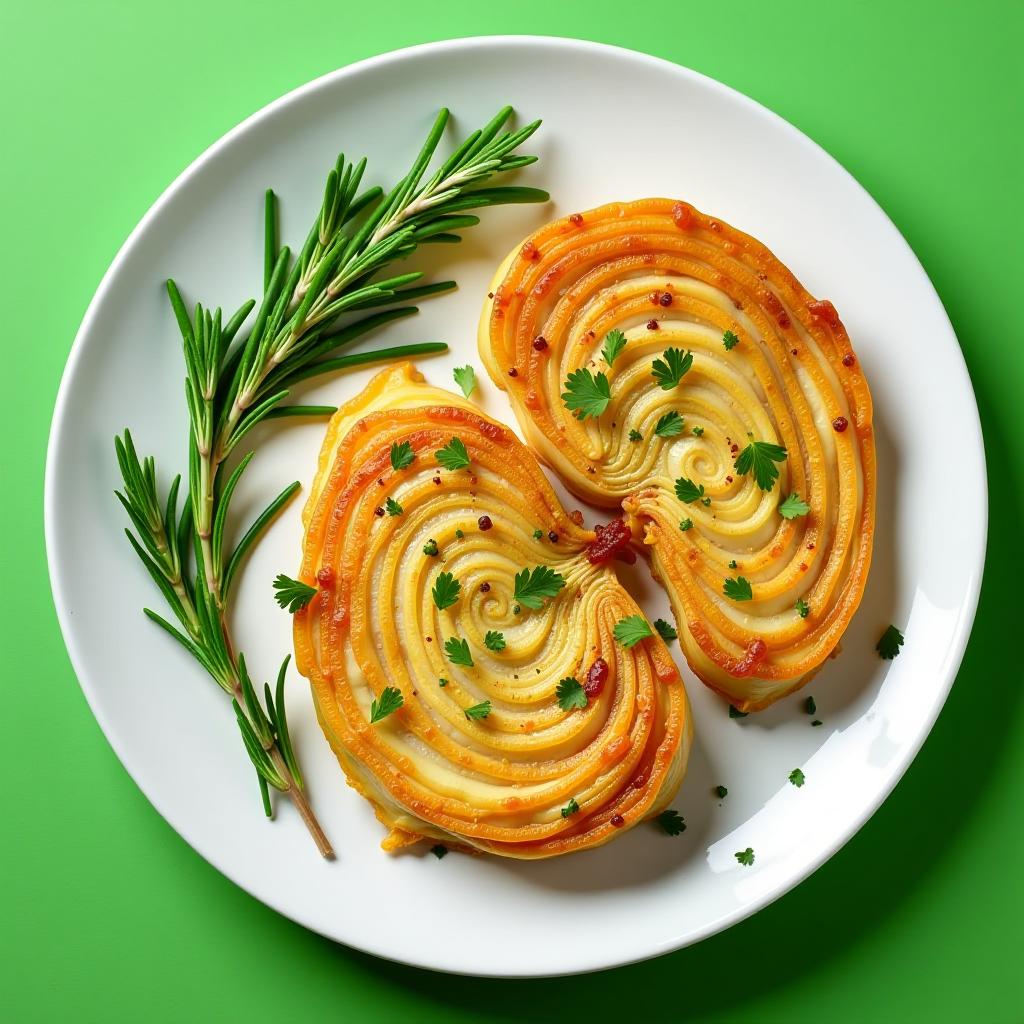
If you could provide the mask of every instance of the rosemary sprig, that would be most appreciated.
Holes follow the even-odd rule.
[[[480,187],[494,175],[530,164],[537,158],[514,153],[534,132],[539,121],[515,131],[503,130],[513,111],[506,106],[483,128],[471,134],[423,184],[423,180],[450,115],[442,109],[408,174],[387,194],[375,186],[360,192],[366,161],[351,163],[342,154],[328,176],[321,210],[295,260],[287,247],[278,248],[276,197],[266,192],[263,296],[250,332],[242,339],[239,333],[257,303],[248,301],[228,320],[198,303],[190,314],[175,282],[167,281],[168,295],[182,335],[189,430],[188,494],[179,515],[180,476],[176,476],[161,501],[153,458],[140,459],[129,431],[114,441],[124,489],[116,492],[136,532],[126,531],[131,544],[164,597],[177,625],[147,607],[144,613],[183,645],[231,698],[241,738],[257,773],[265,814],[272,815],[268,785],[290,796],[324,857],[334,853],[307,800],[287,724],[283,689],[289,657],[282,663],[275,692],[266,683],[261,704],[242,654],[234,652],[228,618],[230,592],[243,559],[262,532],[300,487],[292,482],[267,506],[232,548],[227,542],[231,497],[255,453],[251,448],[229,468],[228,461],[256,424],[271,418],[330,415],[332,406],[282,405],[294,385],[308,378],[368,363],[446,350],[444,343],[424,343],[338,355],[339,350],[392,321],[414,314],[417,307],[397,304],[451,290],[454,281],[420,284],[421,272],[377,276],[425,243],[459,242],[458,232],[479,222],[465,211],[505,203],[545,201],[548,193],[530,187]],[[353,320],[351,314],[385,306],[393,306]]]

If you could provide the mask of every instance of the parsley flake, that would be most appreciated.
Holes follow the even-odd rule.
[[[698,485],[688,478],[680,478],[675,481],[675,492],[678,498],[685,503],[691,503],[700,499],[704,496],[704,484]]]
[[[804,706],[805,713],[809,715],[814,715],[816,712],[816,702],[812,695],[806,698]]]
[[[400,690],[389,686],[384,688],[379,697],[371,701],[371,710],[370,723],[374,724],[395,712],[404,704],[404,699]]]
[[[469,720],[480,720],[488,717],[491,712],[492,708],[490,700],[485,700],[464,710],[465,717]]]
[[[464,639],[452,637],[445,641],[445,650],[449,659],[453,664],[468,667],[473,667],[474,663],[469,648],[468,642]]]
[[[662,389],[668,391],[676,387],[692,366],[693,358],[692,352],[686,351],[685,356],[681,349],[669,348],[663,353],[664,359],[655,359],[652,364],[652,376]]]
[[[654,626],[660,637],[667,643],[674,641],[678,638],[678,633],[676,629],[664,619],[655,619]]]
[[[560,813],[563,818],[568,818],[578,812],[580,808],[575,798],[571,798],[565,808],[562,808]]]
[[[703,436],[704,432],[704,428],[699,426],[692,427],[692,434],[698,438]]]
[[[446,677],[439,677],[438,682],[439,687],[443,688],[447,686],[449,681]]]
[[[729,329],[723,333],[723,345],[726,350],[729,351],[739,343],[739,337]]]
[[[566,390],[561,397],[567,409],[573,412],[578,419],[583,420],[589,417],[599,417],[607,407],[611,398],[609,381],[603,372],[599,372],[595,375],[585,368],[580,368],[568,375],[565,385]]]
[[[440,610],[450,607],[458,601],[461,590],[461,583],[454,578],[453,574],[443,571],[438,574],[431,592],[435,606]]]
[[[675,809],[668,809],[658,815],[655,819],[657,823],[666,834],[670,836],[677,836],[687,829],[684,819]]]
[[[402,506],[393,497],[388,497],[385,503],[385,508],[388,515],[394,517],[401,516],[404,511]]]
[[[738,569],[738,564],[734,558],[728,564],[729,569]]]
[[[692,519],[686,518],[680,521],[679,527],[682,532],[686,532],[693,528],[693,524]]]
[[[806,601],[800,597],[795,603],[795,609],[803,620],[808,616],[810,608]]]
[[[614,329],[606,335],[604,344],[601,354],[605,361],[610,367],[617,356],[621,353],[625,346],[627,340],[622,331]]]
[[[876,645],[876,649],[882,659],[891,660],[895,658],[900,652],[900,648],[904,643],[904,637],[898,628],[890,624],[884,632]]]
[[[613,628],[614,639],[623,647],[628,649],[634,646],[642,640],[653,635],[651,628],[644,616],[637,614],[620,619]]]
[[[728,789],[724,786],[720,785],[715,787],[714,791],[716,795],[719,799],[724,799],[728,794]]]
[[[751,866],[754,864],[755,856],[753,849],[749,847],[742,851],[738,852],[734,855],[739,863],[744,866]]]
[[[805,783],[805,775],[801,769],[797,768],[790,773],[788,777],[791,784],[800,789]]]
[[[628,436],[630,441],[634,442],[638,442],[643,440],[643,434],[639,431],[635,429],[631,429]]]
[[[798,493],[794,492],[780,504],[778,511],[782,517],[788,520],[807,515],[810,510],[810,506],[800,498]]]
[[[753,597],[751,584],[745,577],[739,576],[736,578],[727,578],[724,583],[723,590],[724,596],[735,601],[745,601],[752,600]]]
[[[538,528],[533,531],[533,538],[536,540],[541,540],[543,537],[543,529]]]
[[[501,632],[493,631],[487,631],[484,641],[485,645],[489,650],[497,652],[505,649],[506,643],[504,636]]]
[[[665,438],[669,438],[677,436],[682,433],[684,426],[684,418],[677,412],[671,411],[659,418],[654,430],[655,435]]]
[[[275,591],[275,600],[281,608],[293,614],[308,605],[317,592],[317,589],[280,573],[273,581],[273,587]]]
[[[477,384],[475,372],[472,366],[467,364],[465,367],[455,367],[452,372],[454,381],[460,388],[467,399],[472,393],[475,389]]]
[[[414,454],[411,442],[407,441],[400,442],[393,442],[390,451],[390,459],[393,469],[397,471],[408,467],[414,460]]]
[[[435,452],[435,456],[439,464],[447,470],[452,471],[470,466],[470,459],[464,443],[457,437],[453,437],[447,446]]]
[[[573,677],[566,677],[559,682],[556,689],[556,695],[560,708],[564,711],[569,711],[576,708],[582,709],[588,706],[588,698],[584,689],[577,679]]]
[[[437,541],[431,538],[427,542],[423,547],[423,553],[428,556],[437,556],[439,552]]]
[[[525,568],[515,576],[514,591],[514,600],[519,604],[534,610],[543,607],[543,599],[555,597],[565,585],[565,578],[547,566],[537,566],[532,570]]]
[[[784,447],[768,442],[751,440],[749,444],[740,452],[735,462],[735,469],[740,473],[753,473],[756,483],[761,490],[770,491],[778,478],[779,472],[774,463],[783,462],[787,457],[787,451]]]
[[[443,845],[437,844],[431,848],[430,852],[439,860],[446,856],[449,850]]]

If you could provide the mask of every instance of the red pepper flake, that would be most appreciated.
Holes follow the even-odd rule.
[[[725,479],[727,483],[731,483],[735,480],[734,479],[731,475],[726,475]]]
[[[647,780],[646,774],[640,773],[633,779],[631,784],[635,789],[640,790],[646,786]]]
[[[540,251],[534,244],[532,241],[526,241],[521,248],[521,254],[523,258],[530,260],[537,260],[540,256]]]
[[[799,354],[798,349],[793,348],[795,349],[791,349],[791,353],[793,356],[797,356]]]
[[[432,642],[432,638],[431,636],[427,636],[426,635],[425,640],[428,644]]]
[[[438,476],[436,476],[432,478],[432,482],[436,485],[440,485],[441,483],[441,478]]]
[[[478,518],[478,526],[481,531],[487,531],[491,529],[493,525],[491,518],[487,515],[483,515]]]
[[[806,549],[809,551],[813,551],[815,549],[815,545],[812,541],[806,545]]]
[[[842,357],[842,364],[846,367],[852,367],[856,361],[854,356],[852,353],[848,353]]]
[[[596,539],[587,546],[587,555],[589,562],[593,565],[601,564],[612,559],[621,551],[627,548],[632,537],[631,531],[623,519],[617,518],[603,526],[599,525],[595,528]]]
[[[316,574],[317,582],[321,588],[331,588],[335,579],[335,574],[333,568],[324,565]]]
[[[584,518],[581,510],[576,509],[569,513],[569,517],[577,526],[582,527],[584,524]]]
[[[480,586],[480,592],[485,593],[489,592],[491,588],[489,583],[485,581]]]
[[[612,826],[616,828],[620,828],[624,826],[625,820],[622,815],[617,813],[611,817],[610,822]]]
[[[791,324],[790,318],[786,312],[781,312],[777,318],[777,322],[782,329],[786,329],[790,328]]]
[[[538,352],[543,351],[548,348],[548,341],[542,336],[537,336],[532,343],[532,347]]]
[[[375,510],[374,514],[379,517],[381,517],[385,514],[384,511],[384,507],[378,506]]]
[[[730,445],[730,450],[732,454],[736,454],[739,452],[739,448],[738,444],[734,443]]]
[[[719,232],[721,231],[721,226],[719,222],[713,220],[709,222],[709,227],[712,231]]]
[[[650,319],[646,325],[648,330],[654,331],[659,329],[659,325],[657,319]]]
[[[382,477],[377,479],[378,485],[383,487],[384,485],[385,487],[385,483]]]
[[[583,216],[578,213],[574,213],[568,217],[571,224],[572,224],[576,227],[581,227],[584,222]]]
[[[805,572],[808,570],[808,566],[805,562],[801,562],[798,567],[801,572]]]
[[[848,428],[849,423],[846,417],[842,416],[837,416],[832,422],[833,429],[838,433],[844,432]]]
[[[514,378],[518,376],[518,370],[514,367],[508,370],[508,376]]]
[[[609,675],[609,666],[603,658],[598,657],[588,671],[583,685],[583,689],[588,698],[594,699],[601,693]]]

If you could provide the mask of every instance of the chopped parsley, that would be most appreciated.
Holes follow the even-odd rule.
[[[445,641],[445,650],[449,659],[453,664],[468,667],[473,667],[474,663],[469,648],[468,642],[464,639],[452,637]]]
[[[601,354],[605,361],[610,367],[617,356],[621,353],[625,346],[627,340],[622,331],[614,329],[606,335],[604,344]]]
[[[490,700],[485,700],[464,710],[465,717],[469,720],[481,720],[487,718],[491,712],[492,708]]]
[[[394,517],[402,515],[404,511],[401,505],[393,497],[387,497],[385,504],[385,508],[388,515]]]
[[[497,652],[504,650],[506,646],[506,642],[503,633],[495,631],[488,631],[485,635],[484,644],[489,650]]]
[[[814,715],[817,709],[815,700],[812,695],[806,698],[804,706],[805,713],[809,715]]]
[[[678,498],[685,503],[691,503],[703,497],[704,495],[704,484],[698,485],[688,478],[678,478],[675,482],[675,493]]]
[[[437,556],[439,552],[437,541],[431,538],[427,542],[423,547],[423,553],[428,556]]]
[[[719,799],[724,799],[728,794],[728,789],[724,786],[720,785],[714,788],[714,792]]]
[[[882,659],[889,660],[894,659],[900,652],[900,648],[904,643],[904,637],[898,628],[893,625],[889,625],[884,632],[876,645],[876,649]]]
[[[739,719],[747,717],[749,713],[741,711],[730,703],[728,713],[730,719]]]
[[[658,815],[655,819],[657,823],[666,834],[670,836],[677,836],[687,829],[684,819],[675,809],[668,809]]]
[[[800,789],[805,783],[805,775],[801,769],[797,768],[790,773],[788,777],[791,784]]]
[[[676,629],[664,619],[655,619],[654,626],[660,637],[667,643],[678,639],[678,633]]]
[[[770,491],[778,478],[779,472],[774,463],[783,462],[787,457],[787,451],[784,447],[768,442],[751,440],[749,444],[740,452],[735,462],[735,469],[740,473],[753,473],[756,483],[761,490]]]
[[[519,604],[534,610],[543,607],[543,599],[555,597],[565,585],[565,578],[547,566],[537,566],[532,570],[525,568],[515,576],[514,593],[514,600]]]
[[[430,852],[439,860],[446,856],[449,850],[443,845],[437,844],[431,848]]]
[[[460,529],[455,529],[455,537],[458,539],[462,539],[464,536],[464,532]]]
[[[664,359],[655,359],[652,364],[652,376],[663,390],[671,390],[679,384],[682,378],[691,368],[693,361],[692,351],[684,353],[678,348],[667,348],[663,354]]]
[[[691,431],[693,435],[699,438],[703,436],[704,432],[704,428],[700,426],[694,426]]]
[[[464,443],[457,437],[453,437],[447,446],[435,452],[436,459],[443,468],[452,471],[470,466],[470,459]]]
[[[634,442],[638,442],[643,440],[643,434],[639,431],[635,429],[631,429],[628,436],[630,441]]]
[[[453,370],[453,377],[455,382],[460,388],[467,399],[472,393],[475,389],[477,384],[475,372],[472,366],[467,364],[465,367],[455,367]]]
[[[563,818],[568,818],[577,813],[580,809],[579,805],[575,798],[571,798],[565,808],[562,808],[560,813]]]
[[[454,578],[453,574],[443,571],[438,574],[431,592],[435,606],[440,610],[450,607],[458,601],[461,590],[461,583]]]
[[[654,430],[654,433],[660,437],[669,438],[677,436],[682,433],[684,426],[684,419],[677,411],[670,411],[659,418]]]
[[[680,521],[679,527],[682,532],[686,532],[693,528],[693,524],[692,519],[686,518]]]
[[[390,451],[390,459],[393,469],[397,471],[408,467],[414,460],[414,455],[412,446],[409,441],[404,441],[400,443],[396,442],[392,443]]]
[[[563,711],[569,711],[576,708],[581,709],[586,707],[588,703],[588,698],[584,689],[577,679],[573,677],[566,677],[559,682],[556,689],[556,694],[559,705]]]
[[[739,343],[739,337],[729,329],[723,333],[723,345],[726,350],[729,351]]]
[[[623,647],[628,649],[634,646],[642,640],[653,635],[651,628],[646,619],[641,615],[637,614],[623,618],[613,628],[614,639]]]
[[[820,726],[824,723],[820,720],[815,719],[815,720],[811,722],[811,727],[816,727]]]
[[[755,856],[753,849],[749,847],[744,850],[736,853],[734,855],[739,863],[744,866],[751,866],[754,864]]]
[[[533,537],[535,540],[539,540],[543,538],[543,529],[538,528],[533,531]]]
[[[274,597],[280,607],[293,614],[308,605],[317,592],[317,589],[280,573],[273,581]]]
[[[810,510],[810,506],[800,498],[798,493],[794,492],[779,505],[779,512],[783,518],[789,520],[806,515]]]
[[[438,685],[442,688],[446,687],[448,684],[448,679],[444,677],[439,677],[438,681]]]
[[[609,380],[603,372],[599,372],[595,375],[585,368],[580,368],[568,375],[565,385],[566,390],[561,397],[567,409],[573,412],[578,419],[583,420],[589,417],[599,417],[607,407],[611,399]]]
[[[747,601],[753,599],[752,588],[750,583],[743,575],[736,578],[727,578],[724,583],[723,590],[724,596],[735,601]]]
[[[795,603],[795,609],[803,620],[808,616],[810,608],[806,601],[800,597]]]
[[[711,505],[711,500],[710,496],[706,496],[701,498],[701,503],[707,507]]]
[[[400,690],[389,686],[384,688],[379,697],[371,701],[371,710],[370,723],[374,724],[395,712],[404,705],[404,699]]]
[[[738,569],[738,564],[734,558],[728,564],[729,569]]]

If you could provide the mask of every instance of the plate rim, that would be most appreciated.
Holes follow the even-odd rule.
[[[195,157],[160,193],[118,249],[89,302],[67,356],[54,403],[45,457],[43,516],[45,549],[51,593],[62,638],[77,680],[91,712],[126,773],[158,813],[199,856],[247,894],[293,922],[339,944],[398,964],[447,974],[494,978],[534,978],[576,976],[645,961],[698,943],[756,914],[806,880],[848,843],[877,812],[920,752],[947,700],[963,660],[976,615],[984,573],[989,521],[987,467],[977,398],[963,351],[943,302],[921,261],[885,209],[839,160],[788,120],[744,93],[690,67],[631,48],[572,37],[523,34],[495,34],[446,38],[375,54],[313,78],[269,102],[236,124]],[[214,853],[203,852],[193,841],[189,832],[131,770],[95,690],[80,669],[82,660],[73,631],[60,568],[55,557],[57,523],[55,466],[60,437],[64,432],[68,398],[94,319],[114,280],[153,220],[208,162],[261,122],[314,93],[348,77],[424,54],[474,48],[481,45],[569,49],[638,61],[700,83],[776,123],[777,127],[830,163],[875,206],[928,282],[944,321],[974,408],[972,423],[959,425],[961,438],[970,440],[982,483],[976,494],[981,530],[974,535],[974,549],[969,553],[970,577],[945,660],[941,690],[874,799],[861,814],[851,819],[837,839],[786,882],[683,936],[660,942],[641,955],[612,956],[585,968],[520,972],[483,972],[401,957],[374,946],[345,941],[298,917],[271,894],[269,898],[239,881]]]

